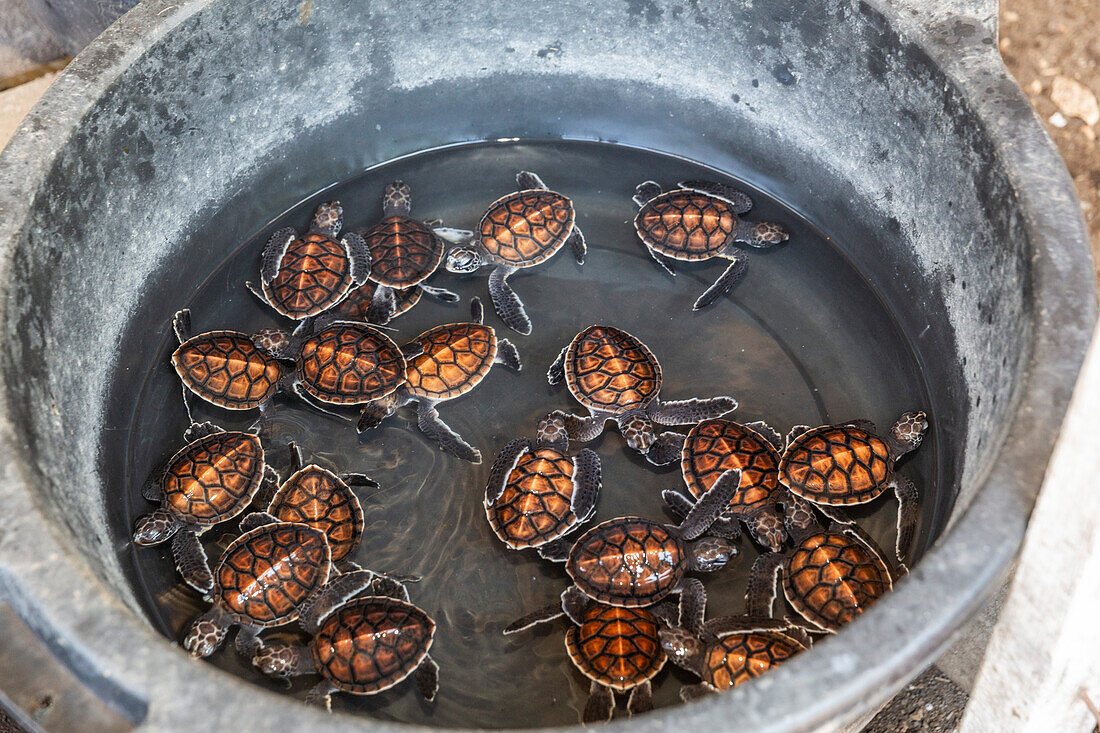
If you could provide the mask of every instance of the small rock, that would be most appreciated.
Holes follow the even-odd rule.
[[[1038,79],[1034,79],[1028,86],[1028,91],[1032,94],[1036,95],[1041,93],[1043,87],[1042,83]]]
[[[1055,127],[1060,128],[1065,128],[1067,124],[1067,120],[1060,112],[1056,112],[1049,117],[1048,122]]]
[[[1014,23],[1019,21],[1020,17],[1018,13],[1014,11],[1005,11],[1003,14],[1003,20],[1009,23]]]
[[[1089,88],[1074,80],[1063,76],[1057,76],[1053,81],[1050,97],[1065,115],[1080,118],[1090,126],[1100,122],[1100,106],[1095,95]]]

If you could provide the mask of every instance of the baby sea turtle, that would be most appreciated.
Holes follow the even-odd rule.
[[[496,337],[494,329],[483,324],[483,309],[479,300],[475,297],[471,302],[473,322],[441,325],[422,333],[402,349],[409,358],[403,379],[395,390],[375,399],[364,407],[358,425],[359,432],[376,427],[400,407],[415,402],[417,406],[418,427],[426,435],[438,443],[441,449],[462,459],[477,463],[481,462],[480,452],[471,446],[442,421],[436,409],[437,404],[454,399],[468,392],[480,384],[493,365],[499,363],[518,372],[522,367],[517,349],[509,340]]]
[[[445,265],[448,271],[456,273],[472,273],[484,266],[494,267],[489,279],[489,291],[494,308],[506,325],[524,335],[530,334],[532,325],[522,302],[506,281],[517,270],[536,266],[553,256],[568,242],[577,262],[582,265],[586,251],[584,236],[575,223],[575,211],[570,199],[549,189],[536,174],[523,170],[515,177],[520,190],[502,197],[489,206],[475,232],[442,228],[435,230],[443,237],[458,244],[448,252]]]
[[[274,472],[265,463],[264,450],[257,436],[243,432],[228,432],[209,423],[191,426],[187,437],[192,441],[173,456],[143,488],[142,493],[147,500],[159,502],[160,508],[137,519],[133,536],[134,544],[141,546],[154,546],[171,539],[173,556],[176,566],[186,583],[202,593],[210,592],[215,582],[199,536],[211,527],[243,513],[265,481],[275,482]]]
[[[343,209],[337,200],[319,205],[312,219],[309,231],[301,238],[291,226],[279,229],[272,235],[264,249],[261,268],[261,283],[259,289],[252,283],[245,284],[259,299],[286,317],[300,321],[327,311],[343,300],[351,289],[366,282],[371,269],[370,253],[362,237],[353,231],[336,241],[342,227]]]
[[[539,424],[534,446],[525,438],[516,439],[506,445],[492,466],[484,500],[486,515],[495,534],[511,549],[537,548],[558,540],[594,516],[601,484],[601,470],[599,456],[587,448],[574,457],[568,457],[568,441],[562,420],[548,417]]]
[[[903,413],[885,438],[878,437],[874,424],[864,420],[810,429],[800,427],[793,430],[779,466],[779,480],[793,494],[823,508],[833,521],[844,521],[828,508],[867,503],[889,490],[894,491],[899,503],[897,525],[896,556],[902,562],[912,543],[918,520],[919,495],[913,483],[895,470],[898,459],[919,447],[928,426],[927,416],[923,411]]]
[[[302,613],[301,626],[313,636],[308,644],[292,644],[282,641],[271,642],[258,649],[252,663],[266,675],[277,678],[317,674],[324,679],[309,692],[306,702],[331,709],[331,693],[339,691],[360,695],[371,695],[392,688],[413,674],[420,692],[430,703],[438,690],[438,666],[429,655],[436,627],[434,621],[422,610],[411,603],[403,585],[385,578],[376,578],[369,596],[357,598],[336,607],[317,604]]]
[[[540,554],[547,559],[566,562],[566,571],[575,584],[562,593],[562,609],[575,623],[581,623],[583,608],[591,600],[619,607],[642,607],[652,605],[683,588],[686,573],[693,571],[710,572],[722,568],[739,550],[722,537],[701,537],[715,521],[738,490],[741,476],[737,469],[723,473],[712,489],[697,503],[679,526],[669,525],[638,517],[624,517],[603,522],[584,533],[564,554],[553,554],[547,545]]]
[[[794,544],[793,548],[781,553],[771,553],[760,556],[753,565],[747,593],[747,606],[750,616],[772,616],[777,577],[782,571],[782,584],[786,598],[795,611],[815,627],[827,632],[835,632],[861,614],[885,593],[892,589],[893,577],[874,541],[856,526],[833,523],[827,530],[817,525],[804,530],[788,526]]]
[[[741,243],[757,248],[766,248],[787,240],[789,236],[780,225],[766,222],[752,223],[739,218],[751,209],[752,201],[745,193],[724,184],[702,181],[683,181],[675,190],[665,193],[655,181],[647,181],[637,186],[634,201],[641,207],[634,221],[637,233],[655,261],[670,274],[676,274],[665,258],[687,261],[699,261],[719,257],[732,261],[714,284],[696,300],[692,310],[699,310],[731,290],[744,276],[747,265],[747,255],[734,244]]]
[[[561,352],[547,373],[549,383],[554,386],[564,380],[575,399],[590,412],[588,417],[564,414],[570,440],[587,443],[602,434],[607,420],[615,421],[630,447],[646,456],[653,463],[664,464],[680,458],[684,437],[681,433],[668,432],[657,437],[653,423],[670,426],[693,423],[723,415],[735,409],[738,403],[734,398],[725,396],[664,402],[658,399],[663,377],[660,364],[646,345],[626,331],[607,325],[593,325],[583,330]]]
[[[696,601],[680,604],[694,609],[694,617],[686,618],[681,615],[679,626],[659,630],[659,638],[664,652],[673,663],[701,677],[702,683],[681,687],[680,696],[685,702],[712,693],[729,689],[768,672],[787,659],[810,646],[810,638],[804,629],[788,621],[765,617],[731,616],[704,621],[704,602]],[[692,589],[685,589],[686,596]]]
[[[435,272],[443,257],[444,244],[428,225],[411,218],[411,188],[398,179],[386,187],[383,199],[383,220],[362,234],[370,253],[371,265],[369,280],[376,285],[366,319],[375,323],[386,324],[397,314],[410,307],[408,295],[404,296],[405,306],[403,310],[399,310],[398,295],[413,289],[417,293],[425,291],[447,302],[457,302],[458,296],[450,291],[421,284]]]

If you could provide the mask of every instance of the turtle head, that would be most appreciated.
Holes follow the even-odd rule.
[[[568,452],[569,438],[565,422],[565,415],[560,411],[554,411],[545,416],[538,424],[536,431],[536,440],[539,444],[558,449],[563,453]]]
[[[411,188],[401,180],[396,180],[386,186],[383,198],[383,213],[384,217],[397,216],[408,216],[411,212]]]
[[[160,544],[172,537],[179,530],[179,525],[165,509],[158,509],[152,513],[141,517],[136,521],[132,541],[139,546],[151,546]]]
[[[685,629],[673,627],[666,629],[661,629],[658,633],[662,648],[670,660],[679,667],[692,671],[699,670],[703,652],[703,643],[699,638]]]
[[[734,557],[738,554],[738,548],[726,539],[719,537],[709,536],[701,539],[693,545],[693,569],[702,572],[710,572],[715,571],[723,567]]]
[[[644,454],[648,452],[656,440],[656,436],[652,422],[642,415],[636,414],[619,421],[620,431],[629,447],[638,452]]]
[[[481,254],[476,248],[465,245],[460,245],[452,248],[447,254],[445,266],[448,271],[454,273],[471,273],[476,271],[484,264],[482,258]]]
[[[894,425],[891,430],[893,446],[899,457],[917,448],[921,445],[924,433],[928,430],[929,424],[926,413],[922,411],[914,411],[903,414]]]
[[[759,222],[753,223],[742,221],[739,224],[736,238],[752,247],[765,248],[781,243],[789,239],[789,235],[783,227],[778,224],[769,222]]]
[[[199,658],[209,657],[224,642],[229,626],[220,620],[220,614],[215,608],[195,621],[183,642],[184,648],[193,656]]]
[[[301,662],[301,652],[299,647],[283,641],[277,641],[267,644],[257,650],[252,660],[252,664],[256,667],[266,676],[278,679],[286,679],[295,674]]]
[[[276,358],[290,360],[294,359],[291,333],[278,329],[263,329],[252,335],[252,341],[255,346]]]
[[[340,201],[331,201],[321,204],[316,210],[311,223],[311,227],[314,231],[325,234],[331,237],[337,236],[342,226],[342,218],[343,210]]]

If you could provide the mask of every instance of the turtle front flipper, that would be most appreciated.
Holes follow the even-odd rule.
[[[259,636],[259,629],[252,626],[242,625],[238,629],[234,644],[234,649],[239,658],[246,660],[253,660],[257,652],[263,645],[263,643]]]
[[[425,656],[421,664],[417,669],[415,673],[415,681],[419,692],[424,699],[428,702],[433,702],[438,691],[438,675],[439,669],[438,665],[430,656]]]
[[[562,617],[565,614],[562,608],[562,604],[558,602],[537,610],[517,619],[505,627],[502,632],[503,635],[511,635],[538,625],[552,621]]]
[[[778,576],[785,563],[787,558],[785,553],[770,553],[758,557],[752,567],[746,593],[746,614],[753,616],[774,617],[774,603],[776,599]]]
[[[584,622],[584,614],[592,600],[581,590],[576,585],[572,585],[561,594],[561,608],[565,615],[577,626],[582,626]]]
[[[693,634],[699,634],[703,626],[707,596],[703,585],[697,578],[684,578],[681,582],[679,613],[679,625],[685,628]]]
[[[290,245],[298,235],[292,227],[284,227],[273,233],[266,244],[262,254],[261,277],[264,283],[270,284],[277,275],[284,257]]]
[[[736,399],[730,396],[718,396],[707,399],[692,398],[687,400],[669,401],[655,400],[649,404],[648,412],[649,416],[653,421],[663,425],[679,425],[694,424],[704,420],[714,419],[722,416],[736,409],[739,403]]]
[[[590,685],[590,692],[588,700],[584,709],[582,719],[585,724],[610,721],[615,707],[614,693],[611,689],[593,680]]]
[[[667,431],[660,434],[646,453],[646,458],[650,463],[660,466],[671,464],[681,459],[686,435],[672,431]]]
[[[693,305],[692,310],[697,311],[701,310],[729,292],[744,278],[747,270],[748,258],[743,253],[733,257],[731,263],[713,284],[699,296]]]
[[[541,545],[536,550],[538,555],[542,558],[551,562],[562,563],[566,562],[569,556],[570,551],[573,545],[573,540],[561,537]]]
[[[899,502],[897,522],[896,556],[903,572],[907,573],[906,557],[911,550],[918,526],[919,518],[919,495],[917,489],[910,479],[900,474],[895,473],[892,482],[895,494]]]
[[[417,285],[423,293],[439,301],[449,303],[454,303],[460,301],[460,296],[456,293],[448,289],[430,286],[423,284]]]
[[[518,350],[512,342],[505,338],[500,338],[498,341],[498,351],[493,363],[500,363],[513,371],[518,372],[522,371],[522,364]]]
[[[506,444],[492,464],[487,482],[484,502],[486,507],[490,507],[497,501],[504,491],[508,477],[520,458],[530,451],[530,442],[525,438],[517,438]]]
[[[369,570],[359,570],[342,574],[332,579],[303,602],[300,608],[299,620],[303,629],[312,634],[317,632],[325,619],[340,606],[366,589],[371,586],[376,574]]]
[[[661,495],[669,511],[678,519],[682,521],[690,512],[694,506],[694,502],[682,493],[672,490],[664,490]],[[710,527],[709,534],[729,540],[735,540],[739,538],[741,533],[737,520],[720,517]]]
[[[707,697],[715,692],[713,688],[703,682],[698,684],[688,685],[682,686],[679,695],[682,702],[687,703]]]
[[[305,704],[317,707],[322,707],[327,711],[331,712],[331,695],[339,689],[327,680],[325,680],[316,684],[309,692],[304,700]]]
[[[261,512],[253,512],[248,514],[240,520],[239,528],[242,534],[262,526],[278,522],[279,520],[270,513],[265,511]]]
[[[214,580],[206,553],[202,546],[198,536],[193,530],[184,529],[176,533],[172,543],[172,551],[176,567],[187,584],[204,595],[209,593],[214,588]]]
[[[596,453],[589,449],[583,449],[573,458],[574,470],[573,480],[574,490],[571,502],[571,508],[579,523],[587,521],[594,514],[602,484],[600,459]]]
[[[811,427],[807,425],[794,425],[786,436],[784,442],[784,446],[788,447],[799,437],[803,434],[809,431]]]
[[[397,308],[394,289],[385,285],[378,285],[368,309],[368,320],[372,323],[386,325],[394,317]]]
[[[758,433],[766,439],[777,451],[782,451],[784,447],[784,440],[782,435],[766,421],[761,420],[745,423],[744,426]]]
[[[627,708],[631,715],[652,711],[653,706],[651,682],[647,680],[633,688],[628,698]]]
[[[202,423],[191,423],[184,433],[184,439],[189,443],[217,434],[226,432],[225,429],[211,422],[207,421]]]
[[[585,238],[580,228],[575,226],[573,230],[566,242],[569,246],[578,265],[583,265],[587,252],[587,247]]]
[[[497,266],[489,276],[489,288],[490,296],[497,314],[508,327],[524,335],[530,335],[532,328],[532,324],[523,304],[519,297],[507,283],[507,279],[516,269],[505,266]]]
[[[740,488],[742,473],[739,469],[731,469],[724,472],[707,492],[695,504],[679,527],[680,532],[684,538],[690,540],[695,539],[707,531],[725,509]]]
[[[481,455],[479,451],[467,443],[452,429],[441,420],[438,412],[433,405],[422,402],[418,404],[417,417],[417,424],[422,433],[436,442],[442,450],[461,459],[476,464],[481,463]]]
[[[726,184],[698,179],[681,181],[677,184],[679,188],[685,189],[720,198],[730,203],[735,214],[742,215],[748,213],[753,206],[752,200],[746,193]]]

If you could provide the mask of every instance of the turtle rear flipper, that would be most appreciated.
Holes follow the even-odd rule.
[[[561,596],[561,607],[564,613],[575,625],[580,626],[584,623],[584,613],[592,601],[588,596],[575,585],[566,589]]]
[[[693,305],[692,311],[701,310],[727,293],[743,279],[747,270],[747,256],[740,254],[732,258],[732,262],[713,284],[702,294],[698,298]]]
[[[415,681],[419,692],[424,699],[428,702],[433,702],[438,691],[438,674],[439,668],[437,663],[429,656],[425,656],[421,664],[415,672]]]
[[[785,553],[771,553],[759,556],[752,567],[746,593],[746,613],[752,616],[773,617],[777,583],[779,574],[787,558]]]
[[[631,715],[651,711],[653,706],[651,682],[648,680],[633,688],[628,698],[627,708]]]
[[[655,465],[667,465],[680,460],[686,436],[673,431],[666,431],[659,435],[645,455],[648,461]]]
[[[442,450],[461,459],[476,464],[481,463],[481,455],[478,450],[464,441],[456,432],[443,422],[434,406],[421,402],[417,410],[418,426],[422,433],[436,442]]]
[[[719,516],[726,508],[740,487],[742,472],[737,469],[731,469],[724,472],[705,495],[696,502],[692,509],[678,528],[685,539],[691,540],[701,536],[717,520]]]
[[[611,689],[593,680],[590,685],[590,694],[583,712],[583,720],[584,724],[610,721],[615,707],[614,693]]]
[[[289,246],[298,235],[292,227],[284,227],[273,233],[266,244],[262,254],[261,275],[264,283],[270,284],[277,275],[283,259]]]
[[[522,371],[522,364],[518,350],[512,342],[505,338],[500,338],[498,341],[498,350],[494,362],[501,364],[510,369],[516,372]]]
[[[685,400],[671,401],[661,401],[655,400],[650,405],[648,411],[650,417],[656,422],[663,425],[679,425],[694,424],[701,421],[720,417],[736,409],[739,403],[736,399],[730,396],[719,396],[706,399],[693,398]]]
[[[388,324],[395,314],[397,309],[394,289],[388,286],[382,285],[378,285],[368,310],[368,320],[373,323],[385,325]]]
[[[750,197],[742,191],[726,184],[711,181],[699,180],[685,180],[677,184],[679,188],[695,191],[720,198],[730,203],[735,214],[742,215],[751,210],[753,203]]]
[[[206,553],[196,533],[189,529],[184,529],[176,533],[172,543],[172,553],[178,570],[187,584],[204,595],[210,592],[214,586],[214,580]]]
[[[339,689],[327,680],[323,680],[315,685],[309,692],[304,701],[307,705],[324,708],[327,711],[331,712],[331,695]]]
[[[671,276],[675,276],[676,272],[671,260],[647,245],[646,248],[654,262],[666,273]]]
[[[511,635],[538,625],[558,619],[564,615],[562,604],[558,602],[532,612],[514,621],[507,626],[502,631],[503,635]]]
[[[306,600],[300,608],[300,624],[308,633],[316,633],[325,619],[340,606],[370,586],[375,577],[375,573],[369,570],[359,570],[340,575],[330,581]]]
[[[234,644],[234,648],[239,658],[246,660],[251,660],[255,657],[256,653],[263,645],[263,643],[259,636],[259,629],[251,626],[242,626],[238,628]]]
[[[547,561],[560,563],[564,562],[568,559],[569,553],[573,545],[573,541],[565,538],[559,538],[552,541],[545,543],[537,548],[538,555]]]
[[[532,324],[523,304],[519,297],[507,283],[507,279],[516,269],[505,266],[497,266],[489,276],[489,288],[490,296],[497,314],[508,327],[524,335],[530,335],[532,328]]]
[[[577,264],[583,265],[587,252],[587,247],[585,238],[579,227],[574,226],[573,230],[566,242],[570,247]]]
[[[687,703],[706,697],[714,693],[716,691],[705,683],[694,684],[682,686],[679,695],[682,702]]]
[[[601,476],[601,464],[598,455],[590,449],[584,449],[573,458],[574,470],[573,480],[574,484],[574,490],[571,502],[571,508],[579,523],[587,521],[595,511],[602,483]]]

